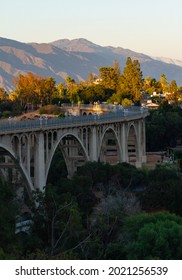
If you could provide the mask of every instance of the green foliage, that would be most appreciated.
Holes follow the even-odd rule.
[[[55,85],[55,80],[52,78],[43,78],[37,75],[35,75],[30,72],[28,72],[25,76],[21,74],[13,80],[16,87],[15,91],[14,89],[14,94],[15,98],[21,102],[22,106],[26,105],[28,103],[32,103],[33,105],[42,104],[42,105],[51,104],[52,100],[57,97],[58,97],[58,91]]]
[[[145,214],[141,214],[133,216],[128,217],[125,222],[124,229],[125,227],[125,235],[127,239],[127,243],[125,247],[127,259],[167,259],[165,260],[181,259],[182,255],[182,218],[177,216],[173,214],[163,213],[153,215]]]
[[[60,112],[60,108],[56,105],[48,105],[44,106],[39,109],[39,113],[42,114],[46,114],[59,115]]]
[[[146,124],[146,138],[147,150],[149,151],[153,151],[166,150],[168,146],[169,147],[175,147],[178,139],[179,141],[182,134],[182,114],[181,110],[177,107],[164,103],[159,109],[152,112],[151,113],[151,114],[148,118]]]
[[[172,168],[169,166],[165,167],[161,166],[149,172],[148,183],[148,184],[144,192],[140,195],[141,203],[144,209],[148,211],[159,210],[164,209],[175,213],[179,215],[182,215],[182,208],[181,204],[182,194],[182,183],[181,179],[177,174],[176,169]]]
[[[122,197],[118,195],[108,195],[107,197],[102,199],[97,208],[92,214],[90,218],[90,225],[89,229],[91,233],[91,242],[87,245],[89,250],[87,257],[90,259],[94,258],[99,259],[103,259],[107,258],[107,256],[112,254],[112,243],[116,241],[122,225],[123,224],[123,220],[125,216]]]
[[[144,81],[143,89],[147,94],[152,95],[154,92],[158,94],[163,92],[162,86],[160,81],[158,81],[154,78],[152,78],[149,76],[147,76]]]
[[[57,149],[52,160],[52,162],[49,171],[47,182],[53,185],[59,185],[59,184],[61,181],[62,180],[68,176],[66,165],[62,154],[60,149]]]
[[[160,81],[162,88],[161,94],[163,91],[163,93],[168,92],[168,84],[167,79],[165,75],[166,74],[162,74],[160,77]]]
[[[32,228],[29,235],[21,233],[15,236],[14,230],[16,210],[13,188],[4,184],[0,185],[1,189],[1,207],[0,216],[1,224],[0,237],[2,241],[0,253],[0,257],[4,259],[14,258],[23,259],[145,259],[181,259],[182,217],[169,213],[148,214],[142,213],[138,199],[139,197],[143,210],[152,211],[166,210],[181,215],[182,183],[181,178],[177,176],[176,170],[167,166],[158,167],[154,170],[140,170],[128,164],[124,163],[113,166],[101,163],[89,162],[80,168],[71,179],[67,179],[63,166],[63,159],[60,151],[57,150],[48,179],[49,183],[46,187],[44,193],[37,190],[33,193],[33,198],[31,206],[32,220]],[[142,192],[136,193],[137,187],[141,187]]]
[[[134,102],[135,103],[139,101],[141,97],[141,93],[143,86],[142,73],[140,69],[140,65],[138,61],[136,60],[132,61],[130,57],[128,57],[126,63],[126,65],[124,69],[122,74],[117,74],[117,85],[114,86],[116,92],[110,97],[108,101],[111,102],[115,102],[122,103],[123,106],[127,101],[127,105],[132,103]],[[103,74],[104,72],[105,76],[104,77],[102,73],[103,79],[104,82],[106,80],[105,75],[107,78],[106,74],[110,73],[111,69],[101,68]],[[112,71],[115,71],[112,67]],[[110,82],[108,78],[108,83]]]
[[[134,102],[140,101],[139,100],[141,96],[141,92],[143,85],[142,77],[142,73],[140,69],[140,65],[138,61],[136,60],[132,61],[130,57],[127,58],[125,69],[124,67],[123,72],[122,76],[121,74],[121,79],[120,83],[121,93],[125,95],[125,97],[129,98],[130,99]]]
[[[177,162],[177,166],[180,172],[182,172],[182,151],[180,150],[175,150],[175,148],[173,152],[174,156],[174,160]]]
[[[147,182],[146,173],[127,163],[120,163],[116,165],[113,166],[99,162],[87,162],[87,163],[78,169],[77,174],[80,177],[85,177],[89,180],[89,184],[92,189],[98,189],[102,190],[105,194],[109,194],[111,191],[115,192],[119,190],[126,190],[128,191],[134,189],[135,187],[142,186]]]
[[[104,258],[104,259],[109,260],[122,260],[126,258],[126,255],[124,245],[123,243],[118,241],[118,242],[116,241],[114,242],[109,243],[105,251]]]
[[[145,184],[146,180],[146,174],[141,170],[139,170],[135,167],[127,163],[121,163],[114,166],[113,166],[111,174],[112,174],[111,177],[112,182],[117,186],[117,189],[128,191],[132,191],[134,188],[143,186]]]
[[[13,251],[12,249],[15,238],[15,219],[19,212],[19,207],[17,202],[15,198],[16,196],[15,187],[11,184],[0,180],[0,194],[1,192],[0,199],[0,225],[1,223],[0,231],[1,251],[1,257],[4,258],[9,255],[10,258],[13,258]]]
[[[80,167],[77,173],[71,180],[66,179],[59,180],[55,186],[51,185],[47,186],[45,195],[38,193],[37,199],[39,206],[35,208],[34,215],[34,227],[31,238],[36,244],[36,248],[48,254],[46,258],[59,259],[69,259],[71,255],[75,259],[79,258],[84,259],[176,259],[180,259],[181,255],[181,238],[182,222],[181,218],[173,214],[165,213],[159,213],[154,215],[148,214],[137,214],[139,209],[135,202],[132,204],[133,198],[126,195],[132,192],[136,186],[148,187],[139,195],[143,208],[149,208],[150,202],[154,203],[152,210],[156,210],[160,208],[167,209],[172,212],[179,212],[182,193],[176,193],[175,188],[181,185],[181,180],[177,176],[175,170],[167,167],[157,168],[151,171],[139,170],[128,164],[119,164],[115,166],[93,162]],[[102,183],[103,187],[98,191],[103,193],[99,201],[93,194],[96,190],[97,183]],[[174,245],[180,247],[175,255]],[[34,247],[29,246],[29,252],[34,252]],[[112,181],[112,189],[106,189]]]
[[[120,71],[118,62],[116,61],[115,60],[113,67],[102,67],[99,69],[100,75],[100,77],[102,81],[102,85],[106,88],[114,90],[117,88],[120,75]]]
[[[3,118],[7,118],[11,116],[11,111],[5,110],[7,111],[3,111],[2,116]]]
[[[61,112],[60,114],[59,112],[59,118],[64,118],[65,117],[65,113]]]
[[[4,88],[0,88],[0,98],[1,102],[7,100],[8,100],[8,95],[5,89]]]
[[[92,210],[92,206],[93,207],[97,201],[97,200],[95,196],[91,190],[91,181],[89,177],[87,176],[76,175],[71,179],[62,179],[58,181],[57,182],[56,186],[57,185],[61,196],[62,193],[62,200],[64,201],[68,201],[72,198],[76,201],[79,207],[82,217],[85,218],[89,215]]]
[[[85,176],[89,177],[91,184],[92,188],[95,184],[102,182],[103,183],[105,183],[109,181],[110,173],[110,168],[108,164],[104,164],[100,162],[87,162],[85,165],[78,169],[78,175]]]
[[[47,252],[49,256],[52,256],[70,249],[78,244],[84,235],[84,231],[80,214],[78,206],[73,196],[66,197],[55,187],[50,185],[46,187],[46,192],[44,193],[37,191],[34,194],[34,202],[37,202],[32,206],[33,218],[33,224],[31,236],[26,244],[26,252],[33,253],[35,249],[44,250],[45,254]]]
[[[0,104],[0,117],[2,117],[6,118],[10,116],[15,116],[21,114],[22,110],[21,106],[19,102],[13,102],[7,98],[8,99],[3,100],[0,100],[1,101]]]
[[[179,104],[182,95],[180,86],[179,88],[175,80],[172,80],[170,84],[169,84],[164,73],[160,77],[160,81],[158,81],[154,78],[148,76],[143,81],[139,60],[132,60],[131,57],[128,57],[122,73],[120,71],[118,62],[115,60],[112,66],[104,66],[99,68],[100,76],[96,83],[96,76],[95,78],[91,72],[87,81],[78,83],[69,76],[66,77],[65,82],[56,86],[54,79],[50,77],[44,78],[29,72],[25,75],[20,74],[19,76],[14,79],[15,90],[14,90],[9,97],[3,88],[0,88],[0,97],[1,103],[9,103],[11,99],[12,101],[17,102],[15,111],[12,107],[10,111],[14,111],[13,115],[20,113],[26,104],[30,103],[36,107],[39,105],[43,105],[65,103],[75,103],[73,104],[83,103],[87,104],[99,101],[102,102],[112,103],[117,102],[125,106],[134,103],[139,103],[142,97],[141,92],[144,91],[150,96],[153,92],[160,93],[170,91],[171,93],[170,97],[165,97],[175,102],[175,104]],[[157,96],[155,101],[161,104],[162,100],[161,98]],[[21,104],[21,108],[18,108],[17,104]],[[0,105],[0,111],[2,111]]]
[[[123,107],[124,106],[128,106],[132,105],[132,101],[126,98],[124,98],[121,103]]]
[[[82,87],[78,92],[79,100],[83,102],[84,103],[91,103],[99,101],[101,102],[105,101],[112,95],[114,91],[112,89],[103,87],[102,85],[90,85],[88,86]]]

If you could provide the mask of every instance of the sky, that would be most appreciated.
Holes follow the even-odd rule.
[[[182,0],[0,0],[0,8],[1,12],[0,21],[0,37],[17,40],[23,42],[29,42],[46,43],[65,38],[69,39],[84,38],[98,45],[105,46],[121,47],[156,57],[167,57],[182,60]]]

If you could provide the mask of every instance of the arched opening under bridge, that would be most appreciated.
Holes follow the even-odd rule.
[[[112,164],[116,164],[120,162],[121,160],[121,155],[120,151],[119,142],[117,138],[116,134],[112,128],[108,128],[104,133],[101,143],[99,159],[102,162]]]
[[[49,165],[49,169],[47,173],[47,182],[54,181],[56,177],[58,181],[62,177],[72,177],[75,172],[76,172],[78,167],[82,166],[87,160],[88,162],[88,157],[85,150],[83,145],[77,136],[76,136],[72,134],[66,134],[59,139],[55,148],[51,159],[50,160]],[[55,174],[55,176],[52,175]]]
[[[135,165],[135,164],[137,161],[137,153],[138,155],[137,146],[137,140],[136,133],[134,125],[131,125],[129,129],[128,136],[127,148],[128,154],[128,163]]]
[[[28,201],[32,196],[31,187],[29,183],[29,181],[26,175],[27,175],[22,168],[18,161],[15,157],[13,153],[13,151],[9,151],[4,147],[0,146],[0,175],[1,179],[11,185],[14,189],[16,193],[16,197],[21,209],[22,212],[26,207],[26,205]],[[18,138],[15,139],[18,140]]]

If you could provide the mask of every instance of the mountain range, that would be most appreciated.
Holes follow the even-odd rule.
[[[13,40],[0,37],[0,87],[6,88],[7,93],[14,89],[13,78],[21,74],[26,74],[28,71],[43,77],[53,77],[56,81],[57,84],[64,81],[67,76],[70,76],[77,81],[86,80],[88,77],[90,72],[97,75],[99,74],[99,68],[103,66],[112,66],[114,61],[117,60],[120,66],[121,72],[126,64],[126,60],[129,56],[133,59],[137,59],[140,63],[143,74],[143,77],[150,76],[159,80],[161,74],[165,74],[169,82],[172,80],[176,80],[178,86],[182,85],[182,61],[159,57],[153,57],[127,49],[120,47],[116,47],[108,46],[104,47],[93,43],[85,39],[76,39],[72,40],[64,39],[48,43],[24,43]]]

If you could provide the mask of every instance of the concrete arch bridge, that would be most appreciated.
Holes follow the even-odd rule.
[[[146,161],[145,136],[145,117],[149,114],[146,109],[133,106],[126,110],[119,110],[101,115],[77,116],[78,117],[71,116],[63,118],[31,120],[21,121],[12,120],[0,123],[0,175],[6,177],[11,177],[14,181],[18,180],[18,171],[21,171],[30,192],[38,187],[41,191],[46,184],[47,178],[52,160],[57,148],[61,149],[67,167],[68,175],[72,176],[79,166],[83,165],[87,161],[95,161],[108,162],[112,164],[120,162],[127,162],[140,168]]]

